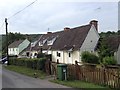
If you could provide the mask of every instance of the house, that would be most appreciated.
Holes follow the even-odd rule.
[[[33,52],[37,53],[41,51],[43,52],[41,53],[51,54],[52,56],[52,61],[56,62],[59,61],[61,63],[67,63],[74,64],[76,60],[79,62],[81,62],[81,53],[84,51],[95,52],[95,49],[97,45],[99,38],[100,38],[98,32],[98,21],[94,20],[91,20],[89,24],[73,28],[67,28],[69,27],[64,28],[64,30],[52,33],[53,32],[49,32],[46,34],[44,34],[41,36],[40,37],[36,44],[32,47],[31,51],[35,51]]]
[[[41,34],[35,38],[29,43],[28,47],[25,48],[20,54],[20,55],[25,56],[29,58],[36,58],[39,51],[40,50],[35,50],[33,49],[36,45],[43,34]]]
[[[27,47],[28,47],[28,46],[30,42],[26,39],[25,40],[21,40],[15,41],[8,46],[8,53],[10,56],[15,55],[19,56],[20,53]]]
[[[116,35],[117,36],[110,36],[105,38],[105,40],[106,46],[107,44],[110,49],[110,51],[114,53],[114,56],[117,61],[118,64],[120,64],[120,36]]]

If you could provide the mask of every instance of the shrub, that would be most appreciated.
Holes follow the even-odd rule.
[[[45,54],[43,53],[38,53],[37,58],[44,58],[45,56]]]
[[[99,60],[98,56],[97,56],[94,54],[87,51],[86,51],[82,53],[82,61],[86,63],[90,63],[99,64]]]
[[[42,70],[44,71],[45,69],[45,64],[46,58],[36,58],[32,59],[24,58],[12,58],[11,57],[10,62],[11,65],[24,66],[28,68],[31,68],[37,70],[35,69]]]
[[[117,64],[117,62],[114,58],[113,56],[109,56],[111,57],[108,56],[106,57],[104,57],[102,61],[103,64],[106,65],[113,65]]]

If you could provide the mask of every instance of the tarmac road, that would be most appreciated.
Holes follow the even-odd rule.
[[[50,82],[47,80],[43,80],[30,77],[20,74],[17,73],[12,71],[7,70],[4,68],[2,68],[2,88],[71,88],[69,87],[57,84]]]

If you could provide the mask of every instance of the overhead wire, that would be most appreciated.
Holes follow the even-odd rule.
[[[27,8],[34,4],[37,0],[34,1],[22,9],[15,13],[11,16],[7,19],[10,19],[18,14]]]
[[[23,11],[27,8],[34,4],[37,0],[36,0],[32,2],[28,5],[22,9],[18,11],[6,19],[10,19]],[[3,22],[0,27],[0,31],[1,31],[3,26],[4,26],[5,22]]]

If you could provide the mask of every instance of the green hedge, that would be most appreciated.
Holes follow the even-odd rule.
[[[45,66],[44,68],[45,64],[46,58],[37,58],[33,59],[27,58],[9,58],[9,61],[10,65],[24,66],[28,68],[31,68],[37,70],[43,70],[44,72],[45,68]]]
[[[110,56],[105,57],[103,58],[103,62],[101,62],[105,65],[116,65],[117,63],[117,62],[114,58],[113,56],[108,57]]]
[[[83,52],[82,53],[82,61],[86,63],[88,63],[99,64],[99,57],[97,56],[93,53],[87,52],[89,51],[85,51]]]

